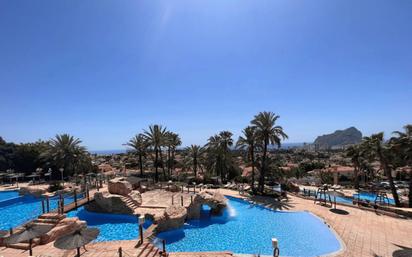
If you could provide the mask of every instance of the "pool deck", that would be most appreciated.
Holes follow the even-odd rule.
[[[383,215],[379,215],[372,212],[352,207],[340,205],[337,207],[338,211],[332,212],[330,208],[315,204],[310,200],[303,199],[295,196],[289,196],[287,201],[278,202],[273,199],[265,197],[254,197],[250,199],[267,207],[279,209],[285,211],[309,211],[318,216],[331,226],[344,243],[344,250],[332,256],[347,257],[385,257],[393,256],[397,257],[406,256],[412,256],[412,220],[401,219]],[[122,246],[123,252],[123,256],[137,256],[138,249],[134,248],[137,240],[129,240],[127,241],[117,241],[94,243],[87,246],[87,252],[82,251],[82,256],[89,257],[113,257],[118,256],[118,248]],[[61,250],[54,248],[52,243],[49,244],[38,246],[33,249],[35,256],[65,257],[74,256],[75,250]],[[229,252],[222,252],[220,253],[171,253],[170,257],[223,257],[232,256]],[[2,247],[0,250],[0,256],[24,257],[29,255],[27,251],[6,248]],[[226,195],[243,198],[248,198],[241,195],[236,191],[224,189],[219,189],[220,192]]]

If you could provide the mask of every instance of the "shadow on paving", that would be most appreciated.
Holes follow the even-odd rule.
[[[411,257],[412,255],[412,248],[405,247],[400,245],[394,244],[395,245],[401,248],[402,249],[395,250],[392,254],[393,257]]]
[[[336,214],[343,215],[349,215],[350,213],[348,211],[340,209],[330,209],[329,211]]]
[[[295,207],[287,200],[279,201],[273,198],[271,198],[263,196],[253,196],[249,198],[252,201],[262,205],[267,208],[282,210],[288,210]]]

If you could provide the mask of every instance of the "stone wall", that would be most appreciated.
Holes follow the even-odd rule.
[[[166,207],[163,217],[157,220],[156,222],[158,225],[156,229],[156,232],[160,232],[172,229],[175,229],[180,227],[183,226],[187,216],[187,211],[185,207],[181,206],[174,205],[167,208]]]

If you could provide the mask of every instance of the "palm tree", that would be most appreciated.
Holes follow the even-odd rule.
[[[45,154],[46,157],[51,159],[55,166],[59,167],[64,169],[63,174],[69,175],[73,172],[77,172],[76,168],[76,164],[81,161],[83,156],[86,155],[86,151],[85,147],[81,146],[82,141],[79,139],[72,136],[68,134],[64,134],[60,135],[56,135],[55,138],[50,140],[50,146],[48,150]]]
[[[351,161],[354,167],[354,185],[357,190],[359,187],[359,182],[358,175],[361,165],[361,154],[362,150],[361,149],[361,145],[355,145],[348,147],[346,150],[346,155],[351,158]]]
[[[143,157],[147,156],[146,155],[147,149],[149,145],[143,134],[139,134],[130,139],[129,142],[125,145],[132,147],[136,155],[138,155],[139,161],[140,173],[142,177],[143,175]]]
[[[232,133],[228,131],[223,131],[216,135],[210,137],[206,146],[208,150],[209,157],[210,169],[215,169],[216,175],[220,175],[221,179],[224,180],[232,163],[231,157],[230,148],[233,144]]]
[[[168,172],[170,178],[172,171],[174,168],[174,164],[176,148],[182,144],[181,140],[178,134],[171,132],[167,132],[166,135],[166,144],[168,148],[167,153],[168,151],[168,163],[167,168],[168,166]]]
[[[392,174],[392,170],[389,164],[390,160],[390,150],[384,143],[384,136],[383,132],[374,134],[369,137],[364,137],[364,145],[367,146],[367,150],[370,155],[378,159],[382,168],[383,168],[385,174],[389,181],[390,186],[391,190],[396,206],[400,207],[400,202],[393,179]]]
[[[261,112],[253,118],[252,122],[251,120],[252,125],[256,128],[256,135],[257,139],[263,143],[263,148],[262,161],[259,180],[259,189],[261,193],[263,193],[264,187],[267,164],[267,148],[269,144],[276,145],[280,148],[282,139],[287,139],[288,137],[284,132],[282,126],[276,126],[276,121],[280,116],[276,115],[272,112]]]
[[[257,145],[256,139],[256,128],[251,126],[247,126],[243,131],[242,130],[243,136],[239,136],[236,146],[239,149],[247,151],[247,157],[250,161],[252,166],[252,168],[251,187],[253,192],[255,191],[254,183],[255,179],[255,149]]]
[[[203,148],[201,146],[192,144],[192,145],[186,148],[185,149],[185,150],[188,154],[188,162],[190,162],[193,168],[193,170],[195,178],[197,178],[197,171],[199,160],[200,157],[203,152]]]
[[[398,156],[400,156],[405,162],[409,167],[411,170],[412,164],[412,125],[408,125],[404,126],[405,132],[396,131],[392,133],[396,135],[396,136],[392,138],[391,137],[390,143],[392,148]],[[409,171],[409,194],[408,196],[409,200],[409,204],[408,202],[409,207],[412,207],[412,171]]]
[[[144,129],[144,136],[147,141],[151,147],[152,147],[155,152],[155,159],[154,163],[155,169],[155,182],[158,182],[159,180],[158,167],[160,163],[159,162],[159,153],[161,150],[162,145],[164,144],[164,140],[166,132],[166,128],[165,128],[160,125],[150,125],[148,131]]]

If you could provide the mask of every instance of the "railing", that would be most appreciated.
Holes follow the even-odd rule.
[[[78,192],[75,190],[65,193],[61,193],[56,195],[52,197],[47,197],[41,201],[42,209],[43,213],[56,212],[62,215],[67,209],[71,210],[72,209],[77,209],[79,205],[84,204],[86,198],[88,203],[90,200],[89,189],[85,189],[87,190]]]

